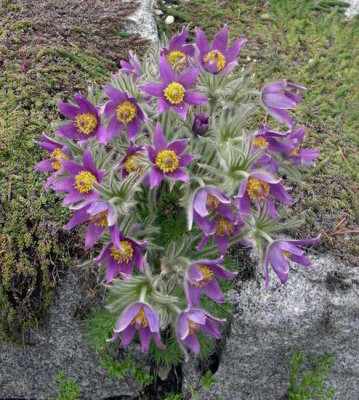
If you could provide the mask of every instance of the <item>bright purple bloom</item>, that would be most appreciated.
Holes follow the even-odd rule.
[[[35,143],[50,153],[50,157],[40,162],[35,165],[36,168],[42,171],[51,171],[55,173],[49,177],[45,185],[45,189],[48,190],[55,181],[58,175],[63,174],[62,159],[71,159],[71,153],[64,144],[57,141],[49,137],[43,132],[42,135],[42,141],[37,141]]]
[[[204,113],[199,113],[201,114],[194,114],[194,121],[193,123],[192,130],[195,135],[202,136],[208,131],[210,125],[209,121],[209,117]]]
[[[189,165],[194,156],[190,154],[184,154],[185,149],[189,139],[176,140],[168,144],[166,138],[163,133],[160,123],[155,126],[153,142],[154,146],[155,147],[147,146],[148,156],[153,166],[150,173],[151,189],[160,184],[165,177],[175,181],[182,181],[186,183],[190,182],[187,173],[181,168]]]
[[[144,123],[147,118],[138,104],[135,98],[129,97],[128,94],[110,86],[104,86],[103,88],[110,99],[105,105],[104,111],[104,115],[111,118],[107,128],[107,135],[106,140],[101,143],[107,144],[125,128],[126,128],[127,136],[130,141],[134,142],[137,134],[138,134],[141,128],[141,122]]]
[[[160,330],[160,319],[157,313],[149,304],[142,302],[138,302],[129,305],[123,312],[120,317],[114,330],[114,337],[108,340],[111,342],[115,342],[122,331],[122,336],[120,344],[121,348],[126,347],[132,340],[136,332],[138,330],[141,344],[141,350],[143,353],[147,353],[151,340],[151,336],[152,334],[158,347],[164,349],[165,347],[162,342],[159,334]]]
[[[128,275],[132,275],[133,269],[133,265],[137,267],[139,271],[143,272],[143,256],[142,252],[146,249],[147,245],[145,242],[138,242],[131,238],[125,237],[123,233],[119,231],[116,223],[114,226],[110,228],[110,232],[112,241],[104,249],[99,257],[94,261],[99,264],[106,260],[106,275],[107,283],[109,283],[115,278],[118,273]]]
[[[78,209],[68,223],[64,227],[64,229],[69,230],[85,222],[90,221],[85,238],[85,248],[86,250],[92,247],[98,240],[107,227],[111,227],[117,223],[117,215],[113,207],[110,203],[103,201],[94,201]]]
[[[68,193],[62,204],[65,206],[84,200],[89,202],[97,199],[98,195],[93,186],[96,183],[101,183],[104,175],[104,171],[96,169],[95,165],[92,158],[90,150],[86,149],[83,154],[83,164],[80,164],[71,160],[66,160],[62,157],[62,165],[65,171],[71,175],[53,184],[53,189],[57,192],[66,192]]]
[[[185,356],[187,362],[189,358],[185,345],[198,356],[200,352],[200,345],[196,335],[200,331],[218,340],[221,336],[217,326],[225,321],[212,316],[203,310],[199,309],[191,309],[186,311],[182,311],[177,318],[176,326],[177,338],[180,346]]]
[[[200,62],[203,68],[207,71],[214,74],[230,72],[237,64],[236,60],[242,46],[247,40],[243,38],[237,39],[233,42],[232,46],[228,48],[228,29],[226,26],[220,30],[215,36],[211,46],[209,44],[205,34],[200,28],[196,28],[196,44],[199,51]]]
[[[239,211],[243,214],[250,214],[250,201],[258,202],[262,201],[266,203],[268,208],[268,215],[274,218],[278,216],[278,213],[272,201],[271,196],[282,202],[289,205],[293,204],[293,199],[286,190],[281,179],[274,177],[271,173],[264,170],[254,170],[249,172],[248,176],[240,185],[238,194],[235,198],[238,200]]]
[[[121,69],[120,71],[126,75],[132,77],[133,80],[137,80],[142,74],[142,69],[136,55],[133,55],[131,51],[129,51],[129,62],[122,60],[120,61]]]
[[[61,126],[56,133],[56,134],[65,136],[70,139],[77,139],[84,141],[96,136],[102,144],[106,136],[106,131],[101,122],[99,112],[99,108],[95,107],[91,102],[84,98],[80,92],[74,98],[78,106],[68,103],[66,103],[61,100],[58,101],[58,106],[61,113],[68,119],[72,121]]]
[[[315,149],[304,149],[300,147],[303,140],[305,134],[306,128],[304,125],[302,128],[297,131],[294,131],[290,133],[288,140],[286,144],[287,146],[291,146],[290,151],[284,152],[282,153],[283,157],[289,159],[294,165],[311,166],[315,165],[315,159],[319,156],[320,152]]]
[[[189,44],[185,44],[188,36],[188,30],[183,26],[181,33],[173,37],[170,42],[168,49],[164,48],[161,51],[160,55],[165,56],[168,61],[172,67],[178,67],[181,69],[186,65],[188,65],[188,58],[194,56],[195,49],[193,45]]]
[[[124,179],[130,174],[139,170],[141,167],[139,158],[144,148],[143,146],[132,145],[127,148],[125,156],[120,160],[119,166],[122,172],[122,178]]]
[[[172,108],[174,112],[184,119],[186,119],[187,112],[186,105],[202,105],[208,102],[207,98],[202,95],[201,94],[189,91],[189,88],[194,85],[200,71],[200,68],[192,68],[180,76],[176,75],[171,66],[165,57],[160,56],[159,61],[159,70],[162,83],[151,83],[139,86],[142,91],[155,97],[159,97],[158,104],[158,112],[161,113],[165,112]]]
[[[223,303],[225,299],[217,280],[216,277],[224,279],[233,279],[237,274],[228,271],[219,265],[223,262],[223,258],[212,260],[200,260],[190,266],[187,272],[186,280],[189,305],[196,307],[200,307],[200,296],[202,292],[214,301],[218,303]]]
[[[286,110],[295,109],[296,105],[302,101],[302,97],[298,93],[301,91],[305,90],[305,87],[289,83],[285,79],[281,82],[273,82],[268,84],[263,88],[262,93],[262,102],[265,108],[271,116],[272,116],[276,119],[285,123],[293,130],[294,126],[294,122],[287,112]]]
[[[282,284],[287,283],[290,261],[300,264],[306,267],[310,266],[311,264],[310,260],[304,256],[305,252],[296,246],[306,246],[318,243],[320,239],[320,234],[317,238],[301,240],[285,240],[283,239],[274,241],[268,246],[265,257],[266,280],[265,285],[265,291],[268,287],[269,283],[269,264],[271,265],[274,271],[279,278]]]

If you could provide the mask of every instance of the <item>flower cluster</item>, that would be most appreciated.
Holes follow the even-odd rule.
[[[286,81],[268,83],[260,94],[246,83],[246,76],[239,64],[239,53],[246,40],[242,38],[228,43],[228,29],[224,26],[210,45],[202,29],[195,28],[196,43],[187,43],[188,31],[184,28],[158,51],[149,51],[141,61],[131,52],[128,61],[121,61],[121,68],[97,96],[90,92],[87,98],[78,92],[74,103],[58,102],[59,110],[67,120],[56,132],[56,141],[43,134],[39,145],[49,153],[49,157],[36,165],[38,169],[52,172],[45,187],[65,194],[62,204],[75,211],[65,230],[86,224],[85,249],[95,246],[99,251],[94,263],[113,294],[115,308],[120,314],[111,342],[121,336],[120,347],[127,346],[138,330],[142,352],[148,352],[152,337],[159,349],[165,349],[160,332],[173,333],[187,361],[189,348],[196,356],[200,351],[200,336],[204,334],[216,339],[220,338],[220,326],[223,322],[204,309],[204,298],[221,305],[226,300],[221,287],[223,280],[232,280],[236,275],[235,268],[230,268],[230,248],[234,245],[251,247],[258,254],[265,278],[264,287],[268,288],[270,275],[274,272],[283,284],[287,281],[291,262],[310,266],[302,247],[315,244],[320,239],[294,240],[279,236],[285,225],[280,219],[282,207],[294,204],[288,184],[280,174],[284,166],[287,179],[291,170],[314,165],[319,151],[302,148],[306,127],[297,127],[290,112],[302,101],[300,94],[305,88]],[[187,218],[187,234],[178,234],[173,227],[173,241],[163,240],[161,223],[178,207]],[[244,120],[250,106],[261,104],[266,112],[263,125],[256,131],[246,132]],[[179,200],[165,211],[159,205],[164,198]],[[283,124],[275,131],[267,123],[268,116]],[[280,132],[282,125],[288,125],[289,131]]]

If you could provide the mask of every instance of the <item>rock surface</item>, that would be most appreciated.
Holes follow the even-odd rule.
[[[350,7],[347,9],[346,14],[347,16],[352,17],[358,14],[359,14],[359,0],[346,0],[346,2],[350,4]]]
[[[142,0],[139,2],[139,6],[135,12],[126,18],[134,23],[134,27],[130,26],[127,29],[129,33],[136,33],[140,34],[142,38],[155,42],[158,41],[158,36],[156,23],[153,17],[153,12],[154,0]],[[125,3],[129,3],[133,2],[133,0],[121,0]]]
[[[264,280],[261,278],[244,282],[231,295],[236,309],[231,333],[218,370],[215,376],[217,383],[209,393],[202,392],[199,399],[248,400],[267,400],[280,399],[287,391],[288,363],[297,345],[304,355],[334,355],[335,365],[331,370],[331,385],[338,388],[335,398],[342,400],[351,400],[359,397],[359,269],[347,267],[329,257],[314,258],[312,267],[307,271],[300,268],[290,271],[290,277],[287,285],[281,286],[273,275],[270,287],[267,293],[262,292]]]

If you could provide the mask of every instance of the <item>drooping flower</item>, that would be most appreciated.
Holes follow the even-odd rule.
[[[195,307],[200,307],[200,296],[202,292],[214,301],[218,303],[222,303],[225,301],[224,296],[218,283],[216,277],[224,279],[232,279],[237,275],[220,266],[223,261],[223,258],[212,260],[200,260],[195,263],[191,264],[187,272],[186,278],[188,299],[190,304]]]
[[[168,49],[164,48],[162,49],[160,54],[166,57],[172,68],[173,67],[177,67],[181,70],[188,62],[188,57],[193,57],[195,50],[194,46],[190,44],[185,44],[188,36],[188,31],[184,26],[181,33],[173,37],[170,42]]]
[[[132,145],[127,148],[125,156],[122,158],[119,164],[120,169],[122,173],[122,177],[125,178],[129,175],[137,171],[141,168],[140,157],[141,153],[144,149],[144,147],[142,146]]]
[[[310,260],[304,255],[305,251],[296,246],[306,246],[318,243],[320,239],[320,235],[314,239],[294,240],[287,240],[283,239],[274,241],[268,246],[265,257],[265,266],[266,274],[265,289],[267,289],[269,284],[269,263],[271,266],[283,285],[287,282],[289,270],[290,262],[291,261],[307,267],[311,265]]]
[[[106,275],[107,283],[109,283],[115,278],[118,273],[122,273],[128,275],[132,275],[133,270],[133,266],[137,267],[139,271],[143,272],[143,256],[142,252],[146,249],[147,245],[145,242],[138,242],[131,238],[125,237],[123,233],[119,231],[116,223],[110,230],[111,237],[112,241],[104,249],[99,257],[94,261],[99,264],[106,260]]]
[[[138,86],[142,91],[146,93],[159,98],[158,103],[158,112],[161,113],[165,112],[171,109],[182,118],[185,119],[187,114],[186,104],[191,105],[202,105],[208,102],[207,98],[202,95],[201,94],[189,91],[190,87],[194,84],[200,71],[199,68],[192,68],[180,76],[176,75],[168,61],[164,56],[160,56],[159,61],[159,70],[162,83],[151,83]]]
[[[107,139],[102,143],[107,144],[125,128],[126,128],[127,136],[130,141],[134,142],[137,134],[138,134],[141,128],[141,121],[143,124],[146,120],[146,117],[135,98],[129,97],[128,94],[110,86],[104,86],[103,88],[110,99],[106,104],[104,110],[104,115],[111,118],[106,130],[107,130]]]
[[[192,350],[195,355],[198,356],[200,352],[200,344],[196,335],[200,331],[218,340],[221,336],[217,326],[225,321],[214,317],[205,311],[200,309],[189,309],[191,310],[182,311],[177,318],[176,327],[177,338],[180,346],[185,356],[187,362],[189,358],[186,348],[187,345],[191,351]]]
[[[94,201],[85,205],[76,211],[74,215],[64,227],[64,229],[69,230],[85,222],[90,221],[85,238],[85,248],[86,250],[92,247],[98,240],[107,227],[113,227],[117,222],[117,215],[113,207],[110,203],[103,201]]]
[[[270,172],[262,170],[253,170],[249,172],[248,176],[240,185],[236,198],[238,202],[239,210],[242,214],[250,214],[250,204],[251,200],[255,202],[265,202],[268,208],[268,215],[274,218],[278,216],[278,213],[271,198],[271,196],[282,202],[289,205],[293,204],[293,199],[286,190],[281,179],[273,176]]]
[[[101,183],[104,175],[104,171],[96,169],[95,165],[92,158],[90,150],[86,149],[83,154],[83,165],[71,160],[62,159],[62,165],[65,171],[69,173],[72,176],[67,177],[53,184],[53,189],[57,192],[67,192],[68,194],[64,199],[62,204],[65,206],[71,204],[84,200],[88,202],[95,200],[98,196],[98,193],[93,188],[94,183]]]
[[[192,128],[193,133],[198,136],[202,136],[208,131],[209,127],[209,118],[205,113],[201,113],[199,114],[194,114],[194,120]]]
[[[120,62],[121,69],[120,72],[125,74],[126,75],[131,77],[134,81],[138,79],[142,74],[142,69],[139,61],[136,55],[132,54],[131,50],[130,52],[129,50],[129,62],[122,60]]]
[[[176,140],[168,144],[165,136],[162,131],[161,125],[158,123],[155,128],[153,141],[154,147],[147,146],[148,155],[153,166],[150,173],[151,187],[152,188],[160,184],[165,177],[172,180],[177,181],[189,182],[189,178],[186,172],[181,168],[189,165],[194,156],[190,154],[184,154],[185,149],[189,139]]]
[[[305,87],[289,83],[288,81],[284,80],[281,82],[273,82],[266,85],[262,91],[262,103],[270,115],[271,115],[276,119],[285,123],[293,130],[294,128],[294,123],[287,110],[295,109],[296,105],[302,101],[302,97],[298,93],[301,91],[305,90]]]
[[[149,304],[142,302],[138,302],[129,305],[123,312],[120,317],[114,330],[114,336],[108,341],[115,342],[118,338],[119,334],[122,333],[120,345],[121,348],[126,347],[132,340],[136,332],[138,330],[141,344],[141,351],[146,354],[150,345],[152,334],[157,346],[162,349],[165,348],[162,342],[159,334],[160,330],[160,320],[157,313]]]
[[[80,92],[75,96],[76,106],[72,104],[66,103],[61,100],[58,101],[58,106],[61,113],[68,119],[72,121],[61,126],[56,133],[56,134],[65,136],[70,139],[78,139],[82,141],[85,141],[96,136],[102,144],[106,136],[106,131],[101,122],[99,111],[90,101],[84,98]]]
[[[71,157],[71,153],[64,144],[57,141],[49,137],[43,132],[42,135],[42,141],[36,141],[36,144],[43,148],[49,153],[50,153],[50,157],[36,164],[35,167],[40,170],[45,171],[50,171],[55,172],[48,179],[45,185],[45,189],[48,190],[55,181],[58,175],[63,172],[62,159],[67,159],[68,161]]]
[[[200,62],[203,68],[207,71],[214,74],[222,73],[221,74],[230,72],[237,64],[236,60],[242,46],[247,40],[243,38],[237,39],[233,42],[232,46],[228,48],[228,29],[226,26],[220,30],[215,36],[211,46],[209,44],[205,34],[200,28],[196,28],[196,45],[199,51]]]

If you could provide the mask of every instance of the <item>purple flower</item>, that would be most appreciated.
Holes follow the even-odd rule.
[[[91,102],[84,98],[80,92],[75,96],[75,100],[78,106],[63,102],[62,100],[58,100],[58,106],[61,113],[68,119],[72,121],[61,126],[56,133],[56,134],[65,136],[70,139],[77,139],[84,141],[96,136],[102,144],[106,136],[106,131],[101,122],[99,114],[99,109],[94,106]]]
[[[205,293],[209,298],[218,303],[223,303],[225,300],[220,287],[216,279],[216,276],[224,279],[232,279],[237,275],[229,271],[218,265],[223,262],[223,257],[215,260],[200,260],[193,264],[191,264],[187,272],[186,281],[188,298],[190,306],[199,307],[200,305],[200,298],[201,292]]]
[[[239,211],[243,214],[250,214],[250,201],[259,202],[263,201],[267,204],[268,210],[268,214],[272,217],[277,217],[278,213],[272,201],[271,196],[286,204],[290,205],[293,204],[293,200],[282,184],[282,180],[274,177],[271,173],[263,170],[252,170],[247,177],[240,185],[238,194],[235,198],[238,200]]]
[[[181,69],[188,63],[188,57],[193,57],[195,50],[194,46],[190,44],[185,44],[188,36],[188,31],[184,26],[181,33],[174,36],[171,40],[169,44],[169,49],[163,48],[161,51],[160,55],[165,56],[168,61],[172,67],[177,67]]]
[[[130,174],[137,171],[141,168],[140,162],[140,158],[141,153],[144,149],[144,147],[142,146],[132,145],[127,148],[125,156],[120,160],[119,166],[122,172],[122,178],[124,179]]]
[[[62,160],[69,160],[71,157],[71,153],[65,145],[49,137],[43,132],[42,135],[42,141],[37,141],[35,143],[50,153],[50,157],[36,164],[35,167],[40,170],[45,171],[52,171],[55,173],[49,177],[45,185],[46,191],[54,183],[58,175],[63,174]]]
[[[129,51],[129,62],[122,60],[120,61],[121,69],[120,71],[126,75],[132,77],[133,80],[137,80],[142,74],[142,69],[136,55],[133,55],[131,51]]]
[[[202,105],[208,102],[207,98],[200,94],[188,90],[195,82],[200,71],[199,68],[194,68],[189,70],[180,76],[176,75],[166,58],[160,55],[159,62],[159,70],[162,83],[151,83],[139,86],[142,91],[155,97],[159,97],[158,106],[158,112],[161,113],[166,111],[172,108],[181,118],[185,119],[187,114],[186,104],[191,105]]]
[[[117,215],[113,207],[110,203],[103,201],[94,201],[77,210],[74,215],[64,227],[64,229],[69,230],[85,222],[90,221],[85,238],[85,248],[86,250],[92,247],[98,240],[107,227],[111,227],[117,223]]]
[[[83,154],[83,164],[80,164],[71,160],[66,160],[62,158],[62,165],[65,171],[67,171],[72,176],[66,177],[60,181],[53,184],[53,189],[57,192],[68,192],[62,204],[65,206],[71,204],[76,203],[82,200],[89,202],[97,199],[98,195],[93,186],[95,182],[101,183],[104,175],[104,171],[96,169],[89,149],[86,149]]]
[[[296,246],[306,246],[318,243],[320,239],[320,234],[317,238],[301,240],[277,240],[273,242],[268,246],[265,257],[265,266],[266,272],[265,291],[268,287],[269,283],[269,265],[270,263],[274,271],[279,278],[282,284],[287,283],[290,261],[300,264],[306,267],[310,266],[311,263],[307,257],[304,256],[305,252]]]
[[[194,114],[194,121],[193,123],[192,130],[195,135],[202,136],[208,131],[210,123],[209,122],[209,118],[205,113],[202,113],[198,114]]]
[[[302,97],[298,93],[303,90],[305,90],[305,87],[289,83],[285,79],[281,82],[273,82],[268,84],[263,88],[262,93],[262,102],[265,108],[271,116],[272,116],[276,119],[285,123],[292,129],[294,128],[294,123],[292,119],[289,115],[286,110],[295,109],[296,105],[302,101]]]
[[[146,122],[146,117],[142,110],[139,106],[135,98],[129,97],[127,93],[109,86],[102,87],[110,99],[106,104],[104,110],[104,115],[111,117],[111,119],[107,128],[107,137],[102,143],[106,144],[112,140],[116,136],[126,127],[127,136],[130,141],[134,142],[137,135],[141,128],[141,122]]]
[[[217,329],[217,325],[222,323],[225,321],[212,316],[203,310],[199,309],[191,309],[186,311],[182,311],[177,318],[176,326],[177,338],[180,346],[185,356],[187,362],[189,358],[186,348],[187,345],[198,357],[200,351],[200,345],[196,335],[200,331],[216,339],[221,337],[219,330]]]
[[[188,184],[189,180],[187,173],[183,171],[182,167],[185,167],[189,165],[194,156],[190,154],[184,154],[185,149],[189,139],[185,139],[174,141],[167,145],[167,141],[162,131],[160,123],[155,126],[153,143],[155,147],[147,146],[148,155],[150,160],[153,165],[150,172],[151,188],[153,188],[162,182],[165,177],[175,181],[182,181]]]
[[[158,347],[162,349],[165,348],[161,341],[159,333],[160,329],[160,320],[157,313],[149,304],[142,302],[138,302],[129,305],[123,312],[120,317],[114,330],[114,337],[108,340],[111,342],[115,342],[122,331],[122,336],[120,344],[121,348],[126,347],[132,340],[136,332],[138,330],[141,344],[141,350],[143,353],[147,353],[151,340],[152,333]]]
[[[290,146],[290,151],[284,152],[282,153],[283,157],[289,159],[294,165],[311,166],[315,165],[315,159],[319,156],[320,152],[315,149],[304,149],[300,147],[304,137],[306,129],[304,125],[302,128],[297,131],[294,131],[290,133],[286,146]]]
[[[119,273],[127,275],[132,275],[133,269],[133,265],[137,267],[139,271],[143,272],[143,256],[142,251],[146,249],[147,245],[144,241],[143,243],[138,242],[131,238],[125,237],[123,233],[119,231],[116,223],[114,226],[110,228],[110,232],[112,241],[104,249],[99,257],[94,261],[99,264],[106,260],[106,275],[107,283],[110,283],[116,276]]]
[[[196,28],[196,44],[199,51],[200,61],[203,68],[207,71],[214,74],[230,72],[237,64],[236,59],[240,51],[242,46],[247,40],[243,38],[237,39],[234,42],[227,50],[228,44],[228,28],[225,26],[221,31],[216,34],[211,46],[210,46],[204,33],[200,28]]]

